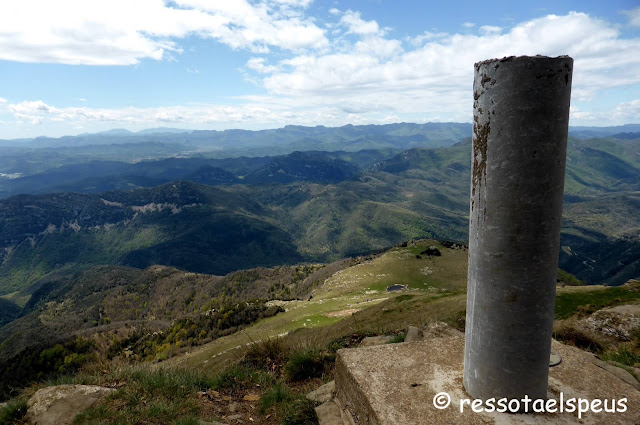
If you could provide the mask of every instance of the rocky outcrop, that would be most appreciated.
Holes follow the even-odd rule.
[[[630,341],[634,333],[640,331],[640,305],[622,305],[614,307],[602,309],[597,311],[588,317],[584,322],[585,327],[591,330],[606,336],[612,337],[620,341]]]

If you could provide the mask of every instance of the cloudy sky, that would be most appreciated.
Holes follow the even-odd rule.
[[[337,126],[347,124],[444,121],[471,122],[473,64],[479,60],[514,55],[570,55],[575,59],[571,125],[614,125],[640,122],[640,3],[636,0],[602,0],[517,2],[509,1],[354,0],[350,1],[314,0],[5,0],[0,3],[0,139],[68,135],[119,128],[134,130],[156,127],[203,129],[243,128],[248,129],[273,128],[289,124]]]

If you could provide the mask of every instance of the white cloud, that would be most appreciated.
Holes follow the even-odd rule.
[[[246,65],[249,69],[251,69],[260,73],[272,73],[279,69],[275,66],[265,65],[266,59],[261,57],[255,57],[250,59],[249,59]]]
[[[363,20],[360,15],[360,12],[355,12],[351,10],[347,10],[341,18],[340,22],[348,28],[347,33],[362,35],[370,35],[377,34],[381,31],[378,24],[375,20],[367,21]]]
[[[572,123],[578,121],[587,125],[595,123],[600,126],[604,123],[620,124],[627,123],[636,123],[640,114],[640,99],[620,103],[610,110],[606,111],[584,111],[577,107],[572,107],[570,117]]]
[[[492,26],[484,25],[486,26],[481,26],[479,29],[482,34],[488,35],[493,34],[497,34],[501,32],[502,28],[496,26]]]
[[[129,65],[138,63],[142,59],[160,60],[182,50],[176,40],[192,35],[215,39],[234,48],[265,52],[274,47],[290,50],[325,47],[329,44],[323,31],[302,13],[311,0],[267,0],[252,4],[248,0],[224,1],[192,0],[175,0],[176,7],[170,7],[162,0],[112,0],[108,2],[97,2],[81,0],[61,0],[57,1],[22,0],[0,2],[0,60],[95,65]]]
[[[46,104],[41,100],[35,101],[26,101],[16,104],[11,104],[10,107],[11,111],[17,114],[47,114],[55,112],[55,108],[53,108]]]
[[[305,8],[309,6],[313,1],[314,0],[273,0],[277,3],[279,3],[285,5],[296,7],[301,7]]]
[[[319,108],[315,105],[308,105],[301,99],[293,103],[272,98],[254,97],[256,98],[245,98],[243,104],[234,106],[205,104],[186,106],[176,106],[145,108],[117,108],[59,107],[49,105],[42,101],[28,101],[9,105],[18,123],[40,124],[66,122],[68,127],[77,128],[81,127],[110,126],[147,128],[145,127],[171,124],[178,124],[193,128],[214,127],[214,128],[247,127],[248,122],[251,126],[263,126],[284,125],[290,123],[310,124],[316,119],[325,122],[332,122],[336,115],[344,116],[340,109],[333,106]]]
[[[475,24],[470,22],[466,22],[461,25],[466,28],[471,28],[475,26]]]
[[[613,112],[613,119],[618,122],[622,122],[626,123],[633,122],[637,122],[640,115],[640,99],[636,99],[628,102],[623,102],[616,106]]]
[[[563,16],[550,15],[518,24],[509,29],[494,27],[480,27],[477,34],[438,34],[428,33],[408,40],[418,47],[404,52],[395,40],[378,35],[374,44],[370,35],[326,54],[309,53],[281,61],[273,72],[263,77],[263,85],[273,96],[302,97],[308,102],[326,105],[332,103],[350,106],[355,100],[410,117],[420,110],[425,117],[443,116],[443,111],[453,120],[469,121],[472,103],[470,97],[474,63],[485,59],[515,55],[542,55],[555,56],[567,54],[575,59],[573,86],[575,95],[581,100],[595,99],[601,90],[640,83],[640,54],[640,38],[622,38],[616,26],[582,13],[573,12]],[[376,47],[375,43],[391,46],[387,49]]]
[[[0,97],[0,103],[7,103],[7,100],[4,98]]]
[[[423,44],[427,41],[430,41],[435,39],[442,38],[449,36],[449,33],[440,32],[436,33],[428,31],[426,31],[422,34],[414,37],[408,37],[407,40],[410,43],[415,46],[419,46]]]
[[[550,15],[502,28],[479,26],[464,34],[437,33],[429,32],[401,40],[393,39],[374,21],[363,20],[358,12],[336,12],[335,36],[316,45],[322,48],[298,50],[295,44],[286,44],[275,23],[280,19],[285,26],[309,23],[301,13],[308,2],[293,0],[270,6],[265,3],[245,3],[250,8],[236,11],[222,2],[179,0],[188,12],[196,10],[205,17],[227,17],[219,24],[230,32],[218,36],[229,45],[251,49],[290,46],[290,52],[266,57],[257,55],[248,60],[242,71],[247,79],[264,88],[265,95],[235,98],[232,105],[180,105],[150,108],[115,108],[111,109],[51,106],[40,100],[5,104],[18,122],[47,124],[60,121],[93,129],[96,125],[144,128],[170,123],[189,128],[262,128],[290,124],[313,125],[336,125],[366,123],[383,123],[389,120],[422,122],[439,120],[469,122],[472,114],[471,89],[474,63],[484,59],[515,55],[542,55],[555,56],[568,54],[574,58],[573,99],[582,102],[571,110],[572,123],[617,124],[636,120],[640,113],[640,101],[623,102],[608,111],[596,110],[588,106],[597,104],[600,94],[609,89],[640,84],[640,38],[623,37],[616,25],[576,11],[562,16]],[[239,34],[235,25],[256,30],[254,34]]]
[[[629,20],[629,22],[631,25],[640,27],[640,7],[627,11],[623,12],[628,16]]]

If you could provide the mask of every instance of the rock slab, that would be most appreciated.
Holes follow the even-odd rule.
[[[116,390],[98,386],[83,385],[62,385],[44,388],[37,391],[27,402],[27,417],[31,423],[39,425],[70,425],[77,414],[89,408],[110,393]]]
[[[359,346],[361,347],[365,347],[381,345],[387,344],[391,341],[393,337],[391,336],[385,335],[381,335],[383,336],[368,337],[364,338],[360,343]]]

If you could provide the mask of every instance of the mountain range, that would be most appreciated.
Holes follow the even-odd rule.
[[[222,274],[246,268],[312,261],[329,261],[382,249],[418,237],[466,241],[470,170],[470,138],[448,147],[411,149],[398,153],[393,149],[330,152],[312,151],[269,157],[244,157],[223,159],[177,158],[133,163],[103,162],[63,166],[22,178],[4,179],[4,193],[26,192],[47,194],[11,196],[0,203],[0,293],[12,300],[27,300],[35,283],[49,273],[85,265],[111,264],[141,268],[161,264],[199,273]],[[639,274],[637,243],[639,227],[637,216],[640,181],[640,148],[636,139],[585,139],[569,139],[561,265],[581,279],[594,283],[620,284]]]

